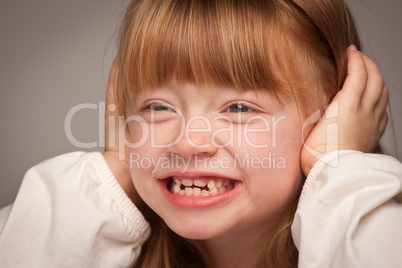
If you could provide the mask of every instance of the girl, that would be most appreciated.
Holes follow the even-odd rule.
[[[396,266],[402,233],[398,228],[402,208],[397,198],[401,190],[402,167],[398,161],[386,156],[365,154],[375,150],[387,122],[386,107],[388,95],[379,71],[372,61],[357,51],[359,40],[351,17],[344,1],[137,1],[129,3],[121,30],[118,58],[112,68],[108,93],[107,136],[108,148],[104,155],[78,153],[61,156],[41,164],[28,172],[14,206],[2,211],[3,228],[0,243],[0,261],[9,266],[29,266],[182,267],[336,267]],[[116,113],[124,116],[123,131],[113,129]],[[332,100],[319,123],[312,116]],[[140,211],[128,199],[139,205]]]

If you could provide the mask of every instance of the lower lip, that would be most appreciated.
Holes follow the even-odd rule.
[[[232,190],[225,193],[214,196],[203,196],[197,197],[193,196],[187,197],[189,196],[181,196],[174,194],[169,191],[167,186],[165,182],[161,180],[157,180],[160,186],[163,194],[168,201],[175,206],[182,208],[203,208],[215,206],[225,202],[235,196],[240,190],[242,184],[240,182],[236,181],[234,187]]]

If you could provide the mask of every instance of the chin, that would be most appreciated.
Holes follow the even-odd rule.
[[[176,226],[175,225],[173,229],[168,225],[171,230],[180,236],[184,238],[195,240],[206,240],[218,237],[220,233],[212,230],[196,230],[192,228],[176,228]]]
[[[206,218],[202,219],[195,217],[195,218],[183,220],[177,220],[179,221],[168,219],[164,221],[172,231],[181,236],[188,239],[201,240],[205,240],[214,238],[222,235],[225,231],[223,227],[219,221],[215,221],[207,220]]]

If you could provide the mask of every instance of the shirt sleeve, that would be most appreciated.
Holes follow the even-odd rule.
[[[140,212],[127,196],[116,180],[101,153],[89,153],[77,152],[60,156],[44,162],[30,169],[26,174],[14,204],[6,208],[0,214],[4,226],[0,226],[0,262],[2,267],[128,267],[135,261],[139,254],[143,243],[149,235],[150,229],[148,224]]]
[[[402,164],[394,158],[384,155],[374,155],[353,151],[341,151],[328,154],[313,167],[304,185],[292,228],[293,239],[299,251],[299,267],[401,267],[402,242],[402,194]]]

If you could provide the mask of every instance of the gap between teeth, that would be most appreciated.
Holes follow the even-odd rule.
[[[197,197],[202,196],[216,195],[220,193],[222,194],[227,192],[233,189],[234,185],[227,180],[216,180],[218,181],[211,180],[207,183],[201,180],[197,180],[185,179],[180,180],[176,178],[174,178],[171,186],[171,190],[174,194],[182,196],[186,195],[187,196],[193,196]],[[209,190],[202,190],[197,187],[207,187]],[[196,186],[195,189],[191,187]],[[184,189],[181,189],[183,185]]]

